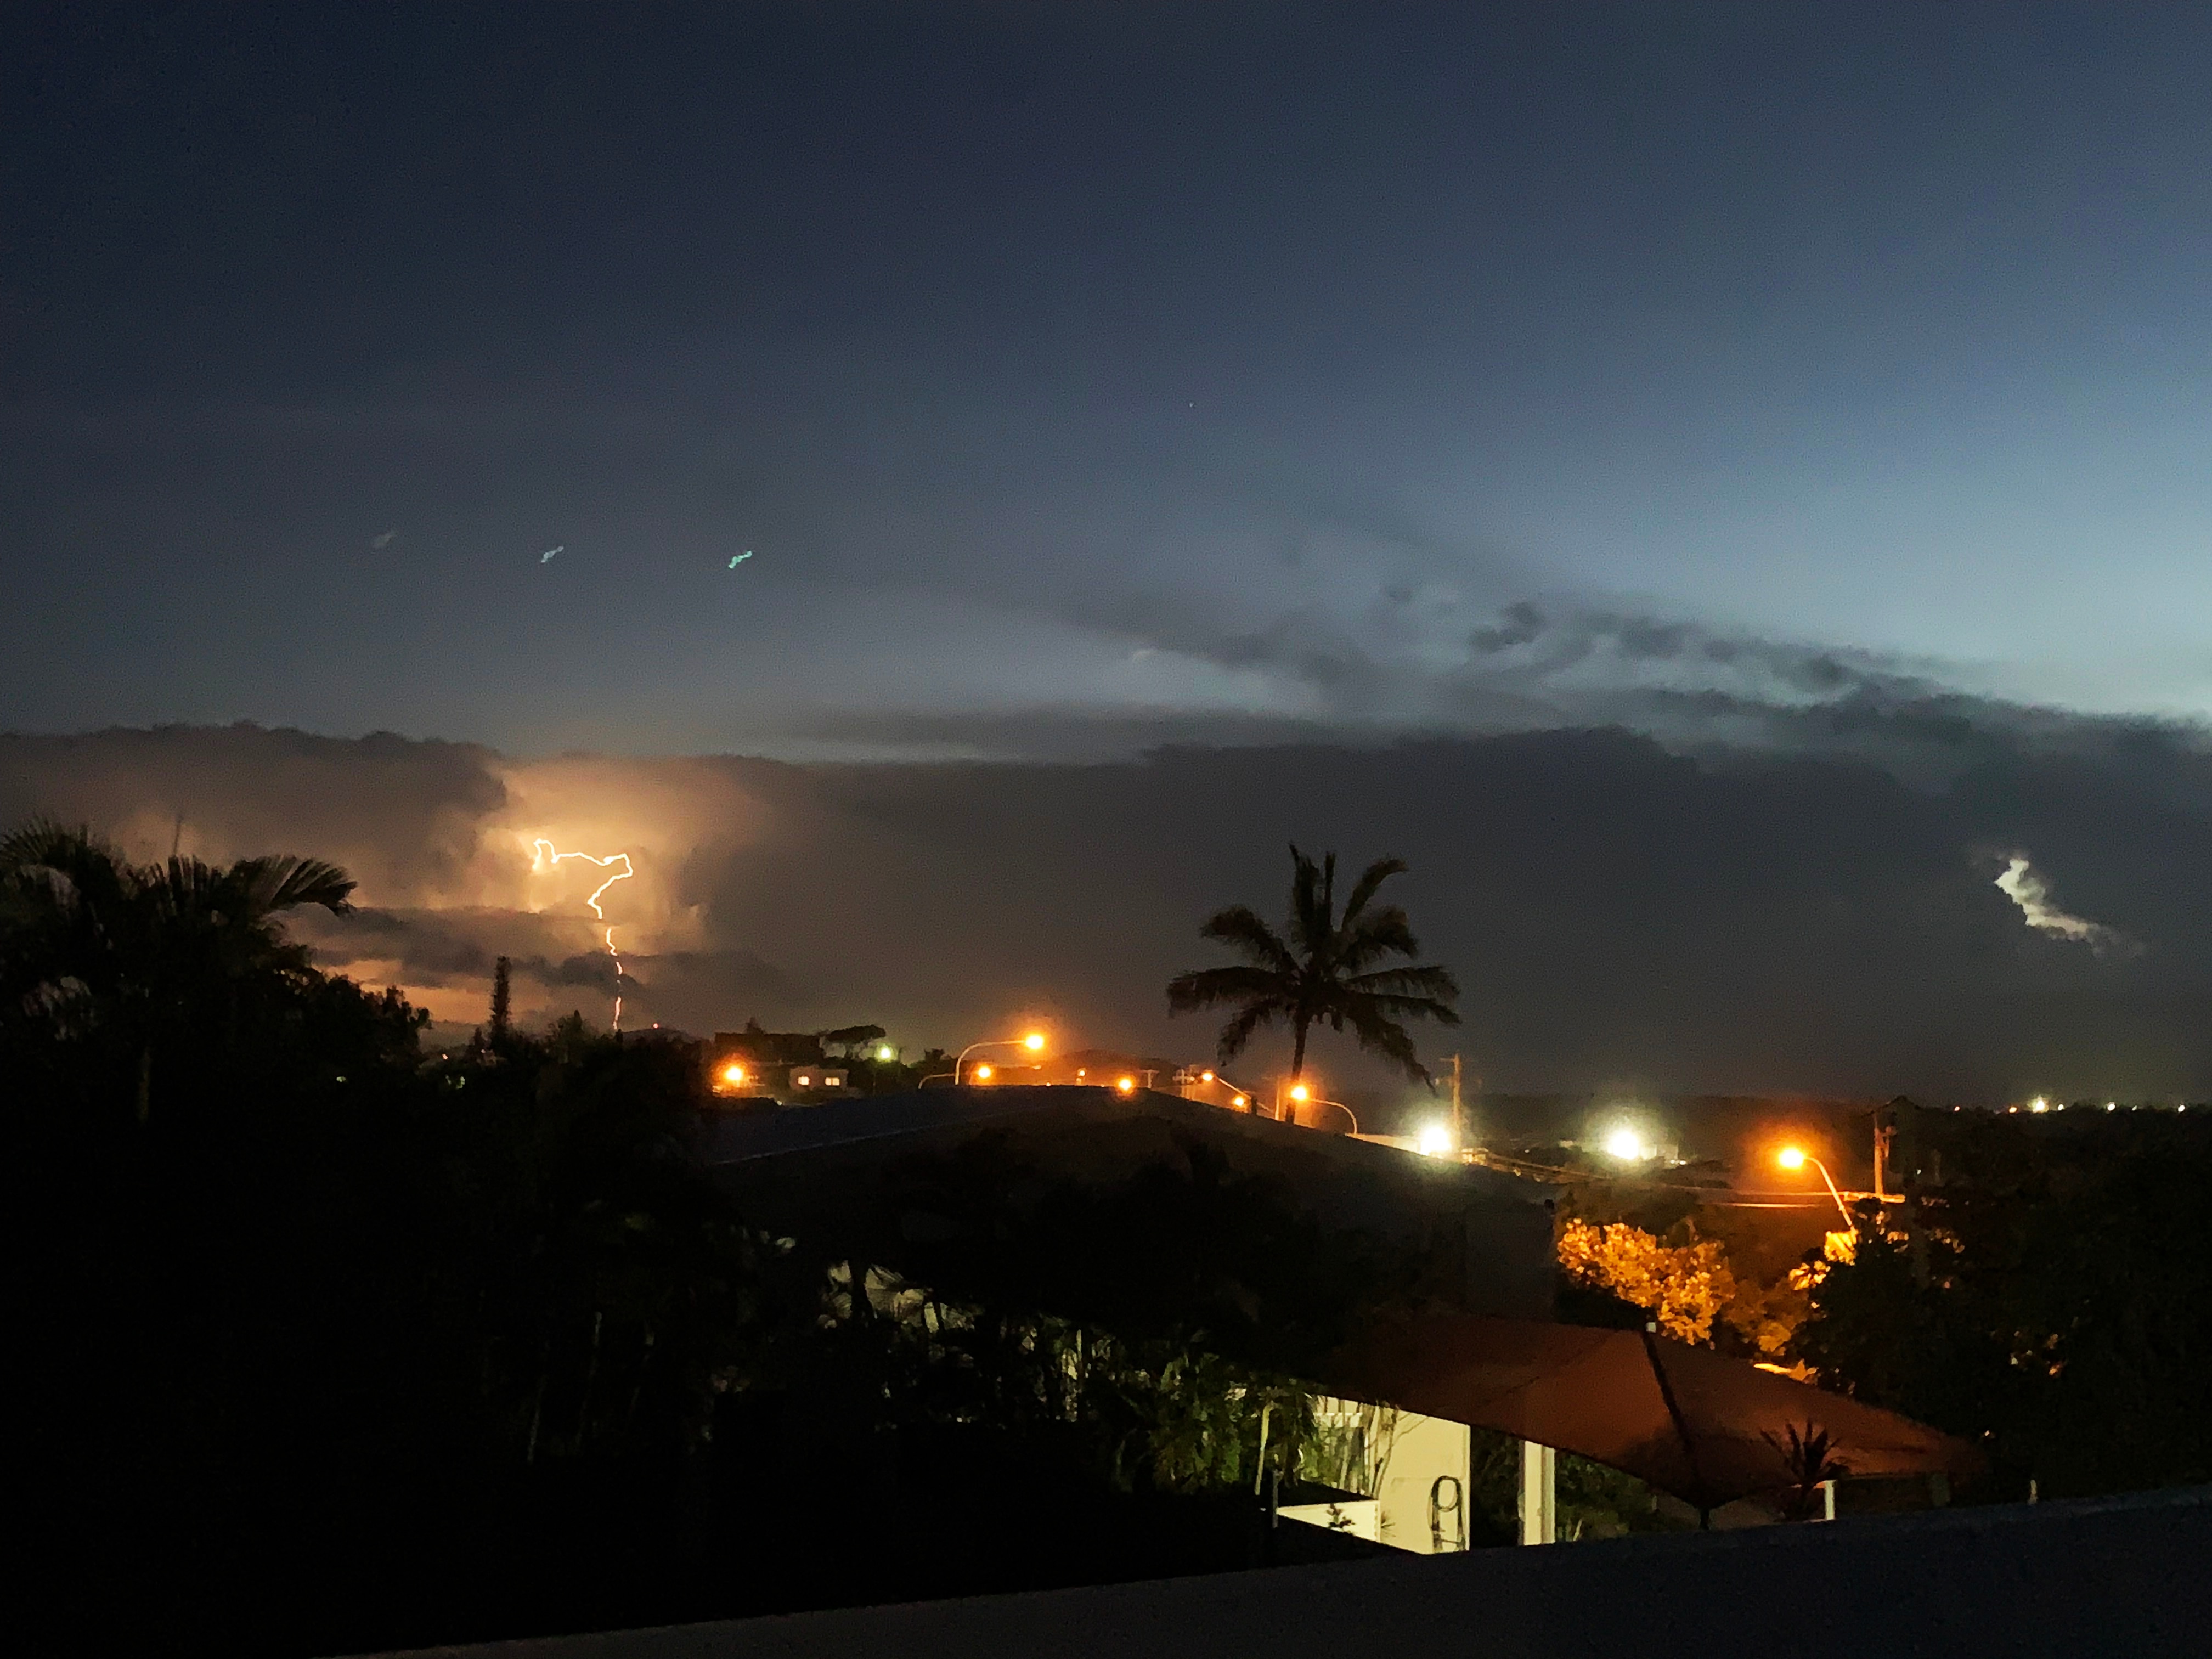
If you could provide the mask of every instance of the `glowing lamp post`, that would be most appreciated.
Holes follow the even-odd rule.
[[[969,1044],[962,1050],[950,1075],[955,1086],[960,1085],[962,1070],[969,1054],[981,1048],[998,1047],[1025,1049],[1033,1054],[1041,1054],[1047,1043],[1044,1033],[1034,1031],[1018,1040],[987,1040]],[[979,1080],[988,1080],[994,1073],[987,1065],[978,1066],[976,1075]]]
[[[1784,1170],[1796,1171],[1810,1163],[1819,1172],[1845,1222],[1847,1227],[1856,1228],[1856,1224],[1825,1164],[1819,1159],[1796,1146],[1787,1146],[1777,1153],[1777,1163]]]
[[[1207,1069],[1200,1073],[1200,1082],[1209,1085],[1218,1083],[1231,1093],[1231,1109],[1243,1111],[1250,1109],[1252,1098],[1250,1092],[1241,1089],[1224,1075]]]

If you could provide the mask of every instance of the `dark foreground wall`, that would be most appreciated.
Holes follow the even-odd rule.
[[[963,1659],[1049,1654],[1066,1659],[1342,1659],[1350,1655],[1389,1655],[1394,1659],[1555,1659],[1614,1653],[1642,1659],[1868,1659],[1888,1655],[2021,1659],[2112,1654],[2142,1659],[2212,1652],[2212,1487],[2135,1498],[1954,1510],[1883,1519],[1311,1567],[447,1650],[504,1659]]]

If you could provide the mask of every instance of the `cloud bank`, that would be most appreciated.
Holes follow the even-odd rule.
[[[1165,980],[1212,959],[1194,926],[1223,902],[1279,905],[1288,842],[1412,861],[1404,894],[1430,953],[1459,970],[1468,1024],[1454,1040],[1492,1087],[1836,1092],[1995,1101],[2026,1094],[2202,1095],[2212,1079],[2203,1010],[2212,981],[2212,757],[2190,731],[1886,694],[1792,711],[1761,704],[1764,741],[1682,747],[1616,727],[1159,748],[1134,760],[807,765],[738,757],[515,758],[472,746],[231,726],[0,738],[0,818],[40,811],[97,823],[147,856],[180,846],[215,860],[282,849],[334,858],[361,878],[361,915],[307,925],[326,963],[408,991],[458,1030],[483,1018],[492,958],[514,957],[525,1015],[611,1012],[612,971],[586,901],[593,872],[533,867],[532,838],[630,857],[638,873],[606,896],[631,975],[626,1021],[708,1031],[757,1018],[775,1027],[881,1022],[908,1046],[969,1041],[1030,1016],[1055,1019],[1073,1040],[1202,1056],[1211,1031],[1164,1017]],[[1352,1082],[1364,1068],[1331,1045],[1322,1062]]]

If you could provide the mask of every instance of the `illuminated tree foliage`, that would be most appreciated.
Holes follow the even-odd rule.
[[[1711,1240],[1670,1247],[1641,1228],[1625,1223],[1595,1224],[1570,1218],[1559,1227],[1556,1249],[1562,1267],[1572,1279],[1599,1288],[1651,1314],[1663,1333],[1685,1341],[1704,1344],[1711,1341],[1714,1320],[1738,1293],[1723,1246]]]

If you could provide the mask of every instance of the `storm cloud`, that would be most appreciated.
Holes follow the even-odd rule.
[[[408,988],[456,1032],[482,1018],[492,958],[513,957],[526,1017],[607,1016],[613,981],[579,874],[531,870],[530,838],[631,855],[639,875],[607,896],[626,969],[626,1020],[698,1030],[881,1022],[908,1046],[963,1042],[1036,1015],[1086,1042],[1204,1056],[1211,1031],[1165,1018],[1161,987],[1173,973],[1211,960],[1195,923],[1221,902],[1279,905],[1289,843],[1411,860],[1403,893],[1429,952],[1460,972],[1468,1025],[1453,1039],[1494,1089],[1634,1087],[1996,1100],[2023,1094],[2191,1095],[2212,1080],[2202,1010],[2212,994],[2212,757],[2193,728],[2056,716],[1967,700],[1886,699],[1863,690],[1812,709],[1743,703],[1759,742],[1723,743],[1709,707],[1695,745],[1614,726],[1319,740],[1279,730],[1107,761],[802,764],[738,757],[510,758],[481,748],[233,727],[0,738],[0,817],[40,811],[94,823],[148,856],[179,844],[211,859],[282,849],[335,858],[362,878],[361,914],[307,925],[325,964]],[[2129,951],[2095,951],[2034,921],[1996,883],[2016,857]],[[1027,744],[1055,729],[1049,713],[1021,715]],[[1349,1079],[1367,1074],[1332,1045],[1321,1060]]]

